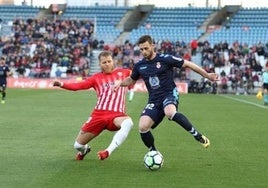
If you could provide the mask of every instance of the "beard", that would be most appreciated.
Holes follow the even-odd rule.
[[[144,55],[143,55],[146,60],[151,60],[152,59],[154,54],[153,51],[150,51],[150,52]]]

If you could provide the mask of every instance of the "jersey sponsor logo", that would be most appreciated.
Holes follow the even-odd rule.
[[[152,89],[156,89],[160,87],[159,82],[160,84],[159,78],[156,76],[151,76],[153,77],[149,77],[149,82],[151,86]]]
[[[115,84],[112,80],[112,82],[103,83],[102,86],[103,88],[113,86]]]

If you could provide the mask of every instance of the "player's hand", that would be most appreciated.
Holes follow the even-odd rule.
[[[214,73],[208,73],[208,79],[211,81],[219,81],[219,77],[218,74]]]
[[[63,83],[57,80],[53,81],[53,86],[56,87],[60,87],[64,84]]]

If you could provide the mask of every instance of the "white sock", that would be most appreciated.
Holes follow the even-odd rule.
[[[134,90],[132,88],[129,92],[129,101],[132,101],[134,96]]]
[[[109,153],[110,154],[125,141],[130,131],[133,126],[133,123],[131,119],[126,119],[122,122],[120,130],[117,131],[114,136],[112,140],[112,141],[107,149],[106,149]]]
[[[75,140],[74,147],[75,149],[83,153],[86,151],[84,150],[88,147],[87,143],[86,145],[83,145],[79,143],[76,141]]]

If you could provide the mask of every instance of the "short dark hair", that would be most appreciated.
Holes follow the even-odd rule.
[[[1,57],[0,59],[2,60],[6,60],[5,57]]]
[[[102,51],[98,56],[99,61],[102,56],[106,57],[111,56],[112,58],[112,53],[109,51]]]
[[[154,43],[152,37],[149,35],[144,35],[140,37],[138,41],[138,45],[143,43],[148,42],[151,44],[153,44]]]

